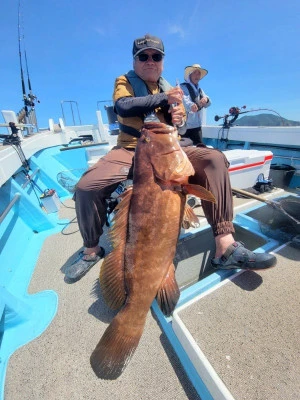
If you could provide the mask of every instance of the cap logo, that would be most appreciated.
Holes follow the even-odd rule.
[[[149,42],[156,43],[154,44],[158,44],[161,42],[157,41],[156,41],[152,39],[142,39],[144,40],[139,40],[137,43],[137,45],[147,44]]]

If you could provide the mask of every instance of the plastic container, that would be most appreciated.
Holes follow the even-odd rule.
[[[270,177],[272,180],[273,185],[276,187],[283,188],[288,187],[294,174],[296,170],[295,168],[290,165],[286,164],[271,164],[270,169]]]
[[[51,213],[59,211],[60,207],[60,201],[58,196],[55,190],[51,189],[49,190],[44,192],[44,194],[40,196],[40,198],[45,209],[46,209],[47,213]]]

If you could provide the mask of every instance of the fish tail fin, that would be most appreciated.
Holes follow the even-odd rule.
[[[183,184],[182,186],[184,191],[188,194],[194,195],[199,198],[208,201],[212,201],[210,202],[216,203],[216,200],[213,194],[209,191],[203,187],[199,185],[191,184]]]
[[[144,329],[145,322],[136,326],[128,326],[128,322],[123,316],[123,310],[118,313],[107,328],[92,354],[91,353],[90,362],[93,369],[98,378],[110,380],[117,379],[122,373],[126,367],[134,353],[137,347]]]
[[[159,289],[157,293],[156,299],[159,306],[163,313],[168,316],[173,312],[178,301],[180,295],[180,291],[177,282],[175,278],[175,268],[173,262],[169,268],[167,274],[163,280]]]

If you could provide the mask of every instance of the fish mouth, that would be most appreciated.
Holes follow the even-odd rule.
[[[175,153],[179,153],[177,152],[181,153],[181,149],[173,149],[167,152],[163,153],[160,154],[163,156]]]

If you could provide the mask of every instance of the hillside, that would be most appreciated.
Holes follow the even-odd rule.
[[[234,125],[243,126],[300,126],[300,122],[298,121],[294,121],[285,119],[273,114],[260,114],[256,115],[248,115],[239,117],[235,122]]]

